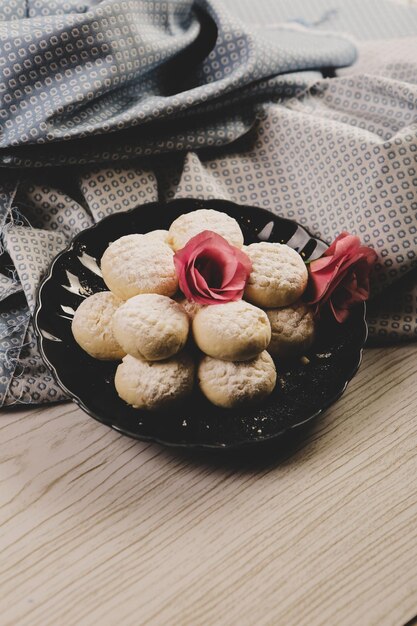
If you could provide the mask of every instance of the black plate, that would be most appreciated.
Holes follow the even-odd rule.
[[[261,406],[227,410],[214,407],[197,392],[184,403],[166,412],[152,413],[131,408],[118,397],[113,385],[116,362],[101,362],[90,357],[76,344],[71,332],[72,315],[84,296],[106,289],[97,262],[110,242],[125,234],[147,232],[154,229],[168,229],[172,221],[181,214],[200,208],[213,208],[228,213],[239,222],[247,244],[261,240],[286,243],[299,251],[306,260],[321,256],[327,245],[309,234],[306,229],[292,221],[275,216],[266,210],[219,200],[209,201],[183,199],[164,204],[154,203],[139,207],[131,211],[114,214],[76,236],[67,249],[56,257],[39,289],[34,321],[42,356],[62,389],[90,415],[101,422],[129,436],[173,446],[216,448],[236,448],[277,438],[317,416],[341,395],[358,368],[367,332],[364,316],[365,305],[358,306],[345,324],[340,325],[331,319],[321,319],[316,341],[308,356],[310,362],[304,365],[299,361],[277,363],[278,383],[273,394]]]

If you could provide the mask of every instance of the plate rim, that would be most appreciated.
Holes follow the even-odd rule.
[[[107,221],[118,215],[125,215],[151,207],[169,206],[173,204],[180,204],[185,201],[198,203],[225,204],[257,210],[269,217],[278,218],[303,229],[309,237],[329,247],[327,243],[310,232],[308,228],[294,220],[274,213],[264,208],[251,205],[238,203],[224,199],[202,199],[186,197],[186,198],[178,198],[165,202],[154,201],[136,206],[126,211],[110,214],[73,236],[64,249],[59,252],[51,261],[37,288],[35,307],[32,317],[39,351],[42,359],[51,372],[56,383],[69,398],[73,402],[87,414],[97,421],[118,433],[139,441],[151,442],[168,447],[173,448],[219,451],[236,450],[269,443],[315,420],[340,398],[357,372],[362,362],[364,346],[368,337],[368,328],[366,320],[366,303],[362,302],[356,308],[362,308],[360,319],[362,334],[362,340],[357,356],[344,384],[327,402],[314,413],[306,418],[270,435],[232,443],[195,443],[167,441],[156,436],[146,435],[139,435],[103,421],[98,414],[88,407],[82,399],[68,388],[61,380],[55,366],[51,362],[44,351],[44,339],[38,322],[38,318],[43,305],[42,296],[42,291],[45,285],[52,277],[55,264],[66,254],[70,252],[87,231],[91,232]]]

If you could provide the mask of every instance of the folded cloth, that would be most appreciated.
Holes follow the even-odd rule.
[[[4,104],[0,110],[3,131],[0,140],[0,163],[10,166],[36,166],[96,162],[100,160],[118,161],[175,149],[184,150],[226,144],[246,131],[254,120],[254,108],[250,104],[266,90],[259,81],[291,71],[329,66],[336,67],[350,64],[355,56],[354,46],[340,36],[294,32],[291,39],[281,42],[279,31],[274,42],[264,42],[224,9],[218,0],[168,0],[164,2],[129,0],[85,0],[81,2],[56,2],[27,0],[27,17],[0,22],[0,39],[3,59],[1,89]],[[230,111],[236,93],[239,98],[239,110]]]
[[[368,321],[372,343],[388,342],[417,338],[416,224],[417,84],[416,40],[399,28],[397,40],[357,43],[358,61],[352,65],[357,51],[348,39],[327,33],[334,20],[341,31],[340,11],[327,0],[316,0],[319,10],[302,20],[302,4],[294,4],[294,20],[289,14],[288,1],[259,0],[259,10],[275,11],[276,19],[247,26],[219,2],[162,2],[95,0],[56,2],[42,0],[14,1],[14,19],[10,19],[10,4],[0,0],[0,43],[0,89],[4,106],[0,111],[0,162],[3,166],[0,193],[0,218],[2,249],[0,275],[0,405],[56,401],[64,398],[38,355],[30,318],[39,281],[51,260],[76,233],[108,215],[157,200],[166,201],[177,197],[222,198],[262,207],[296,220],[329,242],[343,229],[360,236],[364,244],[373,246],[379,254]],[[417,11],[398,6],[404,25],[413,22],[417,33]],[[379,16],[392,9],[391,3],[379,2]],[[249,15],[253,5],[242,1],[240,14]],[[362,29],[367,2],[357,19]],[[280,7],[290,23],[280,22]]]

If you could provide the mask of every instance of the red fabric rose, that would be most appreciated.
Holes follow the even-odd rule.
[[[322,257],[309,263],[309,275],[308,302],[315,306],[316,314],[320,308],[327,303],[338,322],[344,322],[348,316],[349,310],[355,303],[367,300],[369,296],[369,275],[378,254],[371,248],[362,246],[358,237],[342,232],[326,251]]]
[[[174,256],[174,262],[178,276],[180,289],[188,299],[204,305],[218,304],[241,299],[252,268],[250,260],[246,254],[236,247],[231,245],[221,236],[211,231],[206,230],[190,239],[184,247],[176,252]]]

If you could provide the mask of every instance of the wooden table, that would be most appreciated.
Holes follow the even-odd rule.
[[[128,439],[97,423],[70,403],[47,408],[2,412],[0,419],[0,494],[1,516],[0,626],[21,624],[33,626],[107,625],[210,626],[305,626],[401,626],[417,613],[417,346],[367,350],[362,368],[341,400],[316,422],[314,430],[293,450],[281,456],[247,461],[192,456]]]

